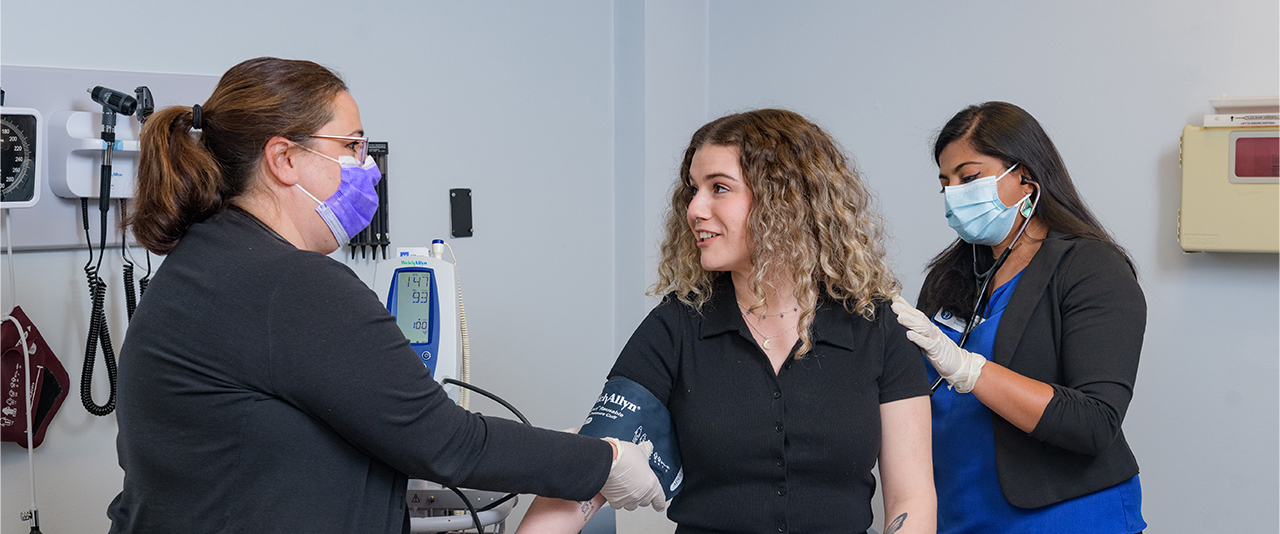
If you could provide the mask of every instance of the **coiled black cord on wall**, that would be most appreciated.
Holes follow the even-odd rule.
[[[147,272],[138,283],[139,290],[135,289],[135,282],[134,278],[135,264],[131,259],[131,255],[128,249],[128,234],[127,229],[122,237],[121,250],[121,255],[123,263],[123,276],[126,302],[127,317],[130,322],[137,306],[138,298],[145,293],[151,272],[149,253],[147,251]],[[119,209],[122,215],[127,213],[127,203],[126,199],[119,199]]]
[[[107,285],[99,274],[102,258],[104,254],[108,221],[106,211],[102,212],[102,226],[100,247],[97,264],[93,258],[93,249],[89,235],[88,206],[88,198],[82,198],[81,203],[83,224],[90,257],[84,268],[87,278],[92,305],[81,383],[81,399],[86,410],[96,416],[105,416],[113,412],[116,406],[117,388],[117,367],[104,308]],[[110,391],[107,403],[99,407],[92,398],[92,377],[98,344],[102,347],[104,362],[107,368]]]

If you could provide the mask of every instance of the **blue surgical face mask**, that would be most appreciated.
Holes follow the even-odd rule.
[[[1006,238],[1015,224],[1019,210],[1014,208],[1028,202],[1029,194],[1011,206],[1004,205],[998,194],[998,181],[1017,167],[1016,163],[999,176],[990,176],[976,179],[968,183],[944,188],[946,215],[949,226],[956,231],[960,238],[968,243],[991,246],[998,244]]]
[[[309,151],[338,163],[341,167],[340,183],[338,189],[330,197],[322,202],[299,184],[294,184],[319,205],[315,208],[333,234],[339,246],[349,242],[350,236],[358,233],[368,226],[378,207],[378,199],[376,185],[382,175],[371,156],[367,156],[362,165],[351,156],[342,156],[336,159],[299,145]]]

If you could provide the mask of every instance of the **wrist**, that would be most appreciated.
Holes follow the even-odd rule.
[[[981,374],[982,369],[987,361],[984,357],[978,354],[965,351],[966,359],[960,370],[953,375],[954,379],[948,378],[957,392],[962,394],[971,392],[974,388]]]

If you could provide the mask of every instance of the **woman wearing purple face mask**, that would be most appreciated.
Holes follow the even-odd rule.
[[[960,238],[932,260],[916,309],[898,297],[892,307],[910,339],[923,350],[936,391],[932,397],[934,469],[939,533],[1130,534],[1144,530],[1138,465],[1120,428],[1132,395],[1145,328],[1146,306],[1133,264],[1082,201],[1052,141],[1031,114],[1007,102],[990,102],[961,110],[942,128],[934,146],[947,222]]]
[[[152,115],[143,130],[136,196],[126,222],[139,242],[154,253],[168,255],[134,313],[121,351],[117,418],[119,463],[126,473],[123,490],[108,508],[113,532],[409,532],[405,496],[408,477],[467,487],[585,500],[599,493],[622,506],[664,506],[663,494],[640,446],[538,429],[470,413],[453,404],[428,373],[386,309],[347,267],[325,256],[367,225],[378,205],[375,185],[382,175],[365,153],[367,144],[356,103],[336,74],[312,62],[258,57],[230,68],[205,104],[167,108]]]
[[[382,176],[371,156],[366,155],[362,165],[357,159],[345,154],[336,159],[300,144],[299,147],[339,164],[341,168],[341,175],[338,190],[325,201],[319,200],[299,184],[294,184],[317,204],[317,211],[331,231],[339,244],[348,241],[351,235],[359,232],[368,226],[378,206],[376,186]],[[361,147],[367,146],[367,138],[350,136],[314,137],[340,140],[351,139]]]

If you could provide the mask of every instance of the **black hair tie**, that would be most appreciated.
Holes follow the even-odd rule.
[[[202,118],[201,107],[198,103],[192,106],[192,128],[197,130],[202,129]]]

